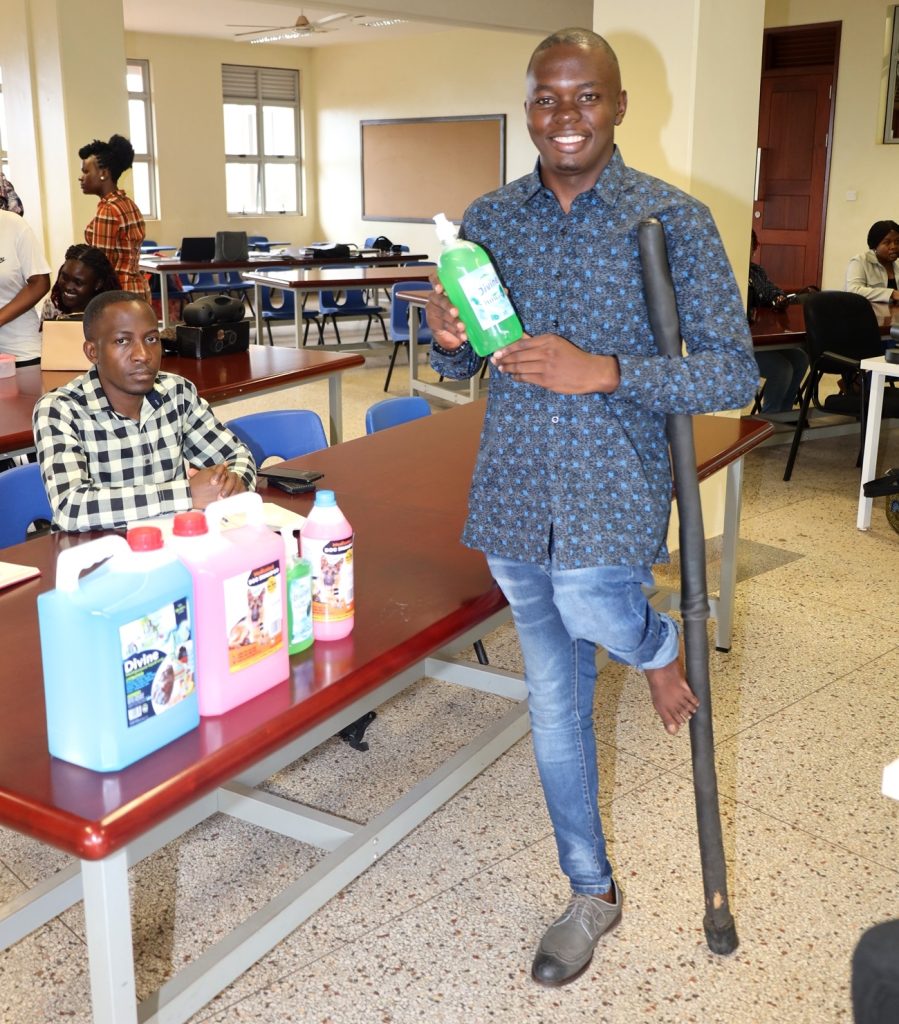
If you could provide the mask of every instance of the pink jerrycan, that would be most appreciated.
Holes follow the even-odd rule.
[[[172,544],[193,577],[196,609],[196,645],[199,709],[200,716],[220,715],[285,680],[289,673],[288,647],[285,635],[286,613],[286,580],[283,542],[279,535],[264,525],[262,497],[248,491],[213,503],[204,511],[180,512],[174,519]]]

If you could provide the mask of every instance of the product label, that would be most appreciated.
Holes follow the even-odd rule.
[[[249,573],[236,575],[223,581],[225,617],[227,635],[229,670],[234,673],[262,660],[281,648],[283,644],[282,601],[282,576],[279,561],[273,561],[252,569]]]
[[[133,727],[167,711],[195,690],[195,666],[189,603],[186,596],[149,614],[120,626],[119,631],[123,664],[123,674],[128,728]]]
[[[458,283],[470,304],[481,329],[488,330],[516,314],[500,282],[492,265],[486,264],[464,274],[458,279]]]
[[[353,550],[353,535],[342,539],[327,541],[303,538],[303,556],[311,563],[313,576],[312,591],[312,611],[314,622],[335,622],[349,619],[354,613]]]
[[[288,586],[289,620],[289,646],[293,648],[306,643],[312,636],[312,577],[310,571],[303,574],[289,578]]]

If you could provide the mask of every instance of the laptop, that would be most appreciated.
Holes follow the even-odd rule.
[[[181,242],[180,257],[181,262],[211,262],[215,256],[215,236],[207,237],[184,237]]]
[[[84,337],[82,320],[45,320],[42,327],[41,370],[71,370],[84,371],[89,369],[92,365],[83,352]]]

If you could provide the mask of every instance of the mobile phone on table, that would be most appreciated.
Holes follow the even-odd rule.
[[[279,477],[269,477],[268,480],[271,485],[289,494],[295,494],[315,491],[316,487],[315,482],[311,481],[307,482]]]
[[[323,477],[323,473],[313,470],[293,469],[276,465],[258,471],[259,475],[265,476],[272,485],[290,494],[302,493],[315,490],[315,482]]]

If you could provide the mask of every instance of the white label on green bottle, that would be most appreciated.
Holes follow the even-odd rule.
[[[491,264],[487,264],[466,273],[459,278],[458,282],[472,308],[481,329],[488,330],[515,315],[514,310]]]

